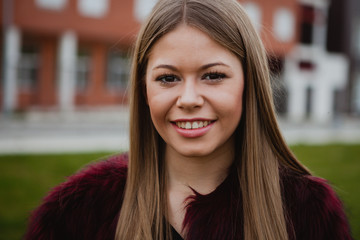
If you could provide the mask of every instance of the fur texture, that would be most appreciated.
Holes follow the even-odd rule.
[[[99,163],[90,166],[69,178],[66,182],[53,189],[47,197],[45,197],[43,204],[33,212],[25,239],[38,240],[45,240],[65,239],[69,240],[92,239],[109,239],[114,240],[118,216],[123,198],[123,193],[126,177],[127,155],[121,155]]]
[[[127,155],[125,154],[92,165],[71,177],[64,183],[53,189],[45,199],[41,206],[32,213],[25,239],[30,240],[35,239],[39,240],[64,239],[114,239],[117,221],[123,198],[123,191],[125,186],[127,169]],[[289,234],[289,239],[306,240],[334,239],[339,240],[346,240],[351,239],[349,226],[340,201],[329,185],[322,179],[310,176],[299,176],[281,169],[282,189]],[[235,173],[230,173],[229,177],[215,190],[207,195],[202,195],[194,191],[194,195],[190,197],[184,222],[184,227],[188,230],[187,239],[199,240],[206,239],[243,239],[243,225],[241,193],[238,188],[238,181]]]

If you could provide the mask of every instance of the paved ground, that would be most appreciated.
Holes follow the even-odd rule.
[[[70,113],[63,114],[51,112],[44,113],[34,112],[23,115],[10,117],[8,116],[1,116],[0,121],[0,154],[9,153],[42,153],[98,151],[120,151],[128,148],[128,114],[123,108],[109,111],[98,111]]]
[[[117,109],[107,109],[87,111],[85,110],[74,113],[40,112],[33,111],[29,113],[12,116],[8,116],[0,115],[0,154],[29,153],[85,152],[94,151],[119,151],[128,149],[128,114],[126,109],[119,108]],[[316,124],[309,122],[298,124],[280,120],[280,125],[286,140],[290,144],[321,144],[333,142],[360,143],[360,119],[352,119],[340,120],[327,124]]]

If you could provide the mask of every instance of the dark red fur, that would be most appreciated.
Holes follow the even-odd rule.
[[[232,172],[226,180],[211,193],[207,195],[202,195],[193,190],[195,196],[190,196],[188,199],[189,203],[187,206],[187,212],[183,223],[183,227],[188,230],[187,239],[208,240],[214,239],[218,240],[225,239],[243,239],[243,235],[242,200],[241,194],[239,190],[236,186],[238,186],[238,182],[236,174]]]
[[[127,168],[127,155],[121,155],[98,163],[90,166],[69,178],[66,182],[53,189],[48,196],[44,198],[44,203],[31,215],[29,227],[25,239],[42,240],[63,239],[61,240],[100,239],[114,239],[118,215],[123,199],[123,191],[125,184]]]
[[[289,221],[288,222],[288,229],[292,236],[290,239],[335,239],[339,240],[352,239],[350,233],[349,226],[341,202],[334,192],[324,179],[312,176],[295,176],[282,170],[282,178],[283,200],[285,203]]]
[[[44,239],[48,240],[55,239],[114,239],[117,221],[122,202],[127,170],[127,155],[120,155],[92,165],[71,177],[64,183],[53,189],[44,200],[43,204],[32,213],[25,239]],[[287,212],[287,221],[290,239],[305,240],[331,239],[342,240],[351,239],[349,227],[341,203],[334,192],[324,180],[316,177],[308,176],[298,176],[282,169],[281,174],[283,194],[283,198]],[[195,192],[190,198],[184,223],[184,227],[188,230],[188,239],[198,240],[207,239],[243,239],[243,223],[241,195],[236,174],[232,173],[216,190],[207,195],[202,195]]]

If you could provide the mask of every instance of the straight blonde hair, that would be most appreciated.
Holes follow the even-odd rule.
[[[130,107],[130,141],[128,175],[123,203],[118,222],[115,239],[155,239],[171,239],[170,232],[170,227],[165,218],[167,214],[165,171],[163,156],[164,142],[156,131],[151,119],[146,99],[146,88],[145,81],[146,69],[149,52],[157,40],[181,24],[185,24],[195,27],[204,32],[217,42],[235,54],[243,64],[245,84],[243,98],[243,112],[241,121],[235,133],[236,137],[236,157],[235,162],[243,198],[244,236],[246,240],[258,239],[263,240],[284,240],[288,239],[286,220],[286,210],[282,201],[279,171],[280,167],[287,168],[300,174],[310,174],[306,168],[299,163],[286,144],[279,130],[274,110],[267,57],[262,43],[244,10],[236,0],[159,0],[148,19],[140,30],[134,50],[132,65]]]

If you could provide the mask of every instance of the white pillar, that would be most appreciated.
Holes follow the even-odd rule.
[[[58,61],[58,94],[59,106],[61,111],[72,111],[74,107],[74,101],[76,89],[76,68],[77,46],[77,40],[76,36],[74,32],[69,31],[64,33],[61,37],[59,42]]]
[[[335,89],[331,85],[326,83],[322,81],[322,82],[316,85],[313,90],[313,96],[311,105],[313,106],[312,112],[311,113],[311,117],[313,121],[320,123],[324,123],[329,122],[333,119],[334,111],[333,107],[334,103],[334,93]]]
[[[311,117],[314,121],[322,123],[330,122],[334,116],[334,106],[335,96],[334,94],[336,90],[340,90],[344,88],[348,77],[348,70],[349,64],[348,59],[344,56],[340,54],[331,54],[323,52],[319,52],[316,56],[317,56],[316,61],[318,64],[318,69],[314,78],[316,82],[313,89],[314,91],[312,106],[313,106],[313,112],[311,113]]]
[[[305,80],[300,77],[294,75],[292,79],[291,84],[288,85],[288,116],[292,122],[300,122],[304,120],[306,116],[306,93],[307,87],[305,83],[304,84]]]
[[[291,122],[300,122],[304,120],[306,116],[306,92],[308,85],[308,74],[301,72],[301,69],[299,69],[298,58],[301,52],[298,48],[293,50],[292,54],[287,57],[285,61],[284,72],[284,80],[286,84],[288,92],[287,112],[287,116]]]
[[[11,112],[16,109],[17,105],[17,100],[18,94],[17,87],[18,89],[17,78],[17,70],[20,54],[21,40],[21,36],[20,32],[18,28],[14,26],[10,26],[5,30],[4,51],[4,67],[3,72],[4,70],[3,99],[3,108],[4,112]]]

